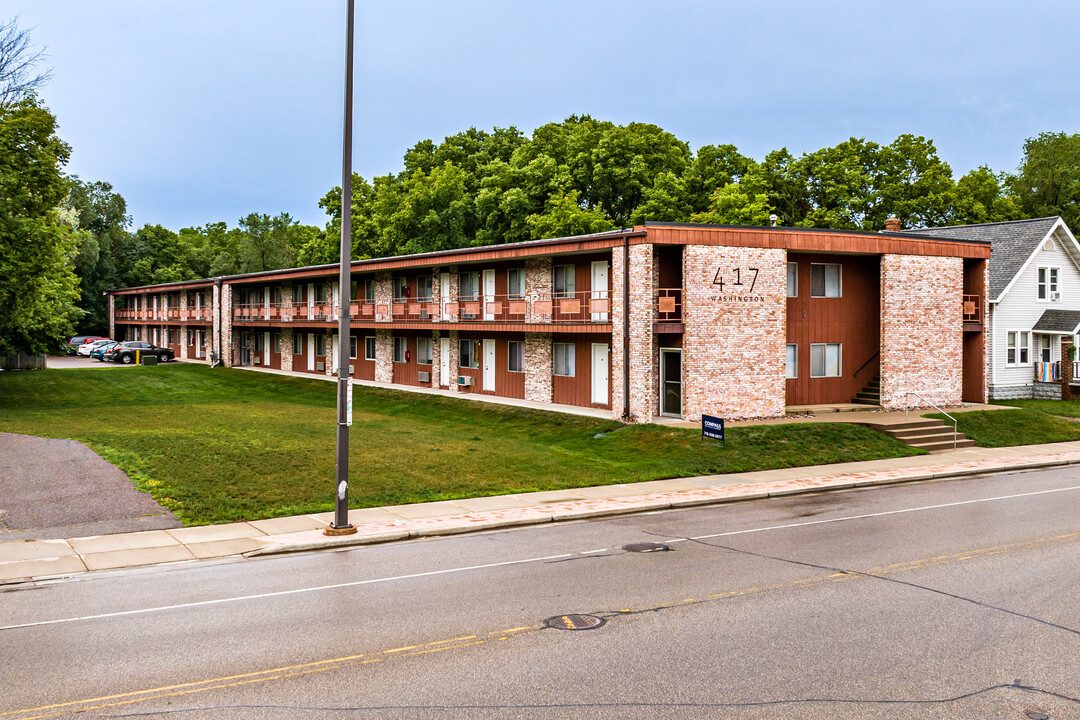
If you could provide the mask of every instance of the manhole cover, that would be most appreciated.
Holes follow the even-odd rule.
[[[605,620],[597,616],[582,614],[571,614],[551,617],[544,621],[545,625],[550,628],[568,630],[586,630],[598,628],[604,624]]]
[[[667,545],[660,543],[651,542],[647,543],[634,543],[623,546],[622,549],[628,552],[639,553],[643,553],[667,551],[671,551],[674,550]]]

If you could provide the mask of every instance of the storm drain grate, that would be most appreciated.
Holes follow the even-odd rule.
[[[543,623],[548,627],[556,629],[569,630],[586,630],[598,628],[604,624],[605,620],[597,616],[584,614],[569,614],[547,618]]]
[[[674,551],[671,547],[662,543],[650,542],[645,543],[634,543],[623,546],[623,550],[634,553],[648,553],[653,552]]]

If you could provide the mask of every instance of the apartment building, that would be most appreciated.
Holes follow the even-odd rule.
[[[422,386],[610,410],[615,418],[643,423],[662,415],[697,420],[704,413],[728,418],[775,417],[799,406],[850,403],[854,398],[889,409],[931,403],[944,406],[986,399],[986,295],[989,242],[894,232],[870,233],[807,229],[649,223],[633,228],[597,234],[352,262],[351,288],[338,288],[336,264],[112,291],[111,333],[171,346],[180,358],[208,359],[213,352],[225,365],[274,368],[298,374],[336,374],[338,312],[349,303],[351,375],[381,384]]]

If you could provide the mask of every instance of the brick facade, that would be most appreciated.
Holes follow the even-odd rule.
[[[551,258],[530,258],[525,260],[525,269],[524,288],[526,297],[531,300],[527,307],[526,322],[549,322],[552,314],[535,313],[533,307],[533,303],[538,300],[551,298],[553,286],[553,263]]]
[[[907,255],[883,255],[881,259],[881,403],[885,410],[904,409],[907,392],[918,392],[926,402],[911,397],[913,406],[931,403],[944,407],[959,405],[962,399],[963,333],[962,327],[963,263],[962,258]]]
[[[392,305],[393,297],[392,274],[388,271],[376,273],[374,285],[375,317],[376,322],[388,322],[392,320]]]
[[[233,356],[232,349],[233,345],[232,330],[232,285],[225,284],[221,286],[220,318],[220,346],[218,350],[219,356],[226,367],[233,367]],[[215,320],[215,328],[219,324]]]
[[[613,248],[611,274],[612,280],[611,317],[612,323],[611,378],[610,398],[613,417],[628,422],[648,422],[658,414],[657,380],[656,376],[658,348],[653,330],[653,310],[655,289],[657,285],[652,244],[630,246],[630,314],[629,331],[630,341],[629,368],[624,368],[624,320],[625,316],[624,293],[624,249]],[[624,386],[625,372],[629,372],[630,382],[629,416],[623,418],[625,401]]]
[[[687,245],[683,255],[683,417],[695,421],[704,413],[732,419],[782,416],[785,411],[786,282],[786,250],[774,249]],[[717,285],[718,274],[723,286]]]
[[[526,333],[524,349],[525,377],[525,399],[537,402],[552,402],[553,382],[552,378],[553,362],[552,333]]]

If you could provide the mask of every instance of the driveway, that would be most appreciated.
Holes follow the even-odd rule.
[[[180,523],[172,513],[161,506],[149,495],[136,490],[126,474],[81,443],[72,440],[52,439],[0,432],[0,542],[28,539],[65,538],[180,527]]]

